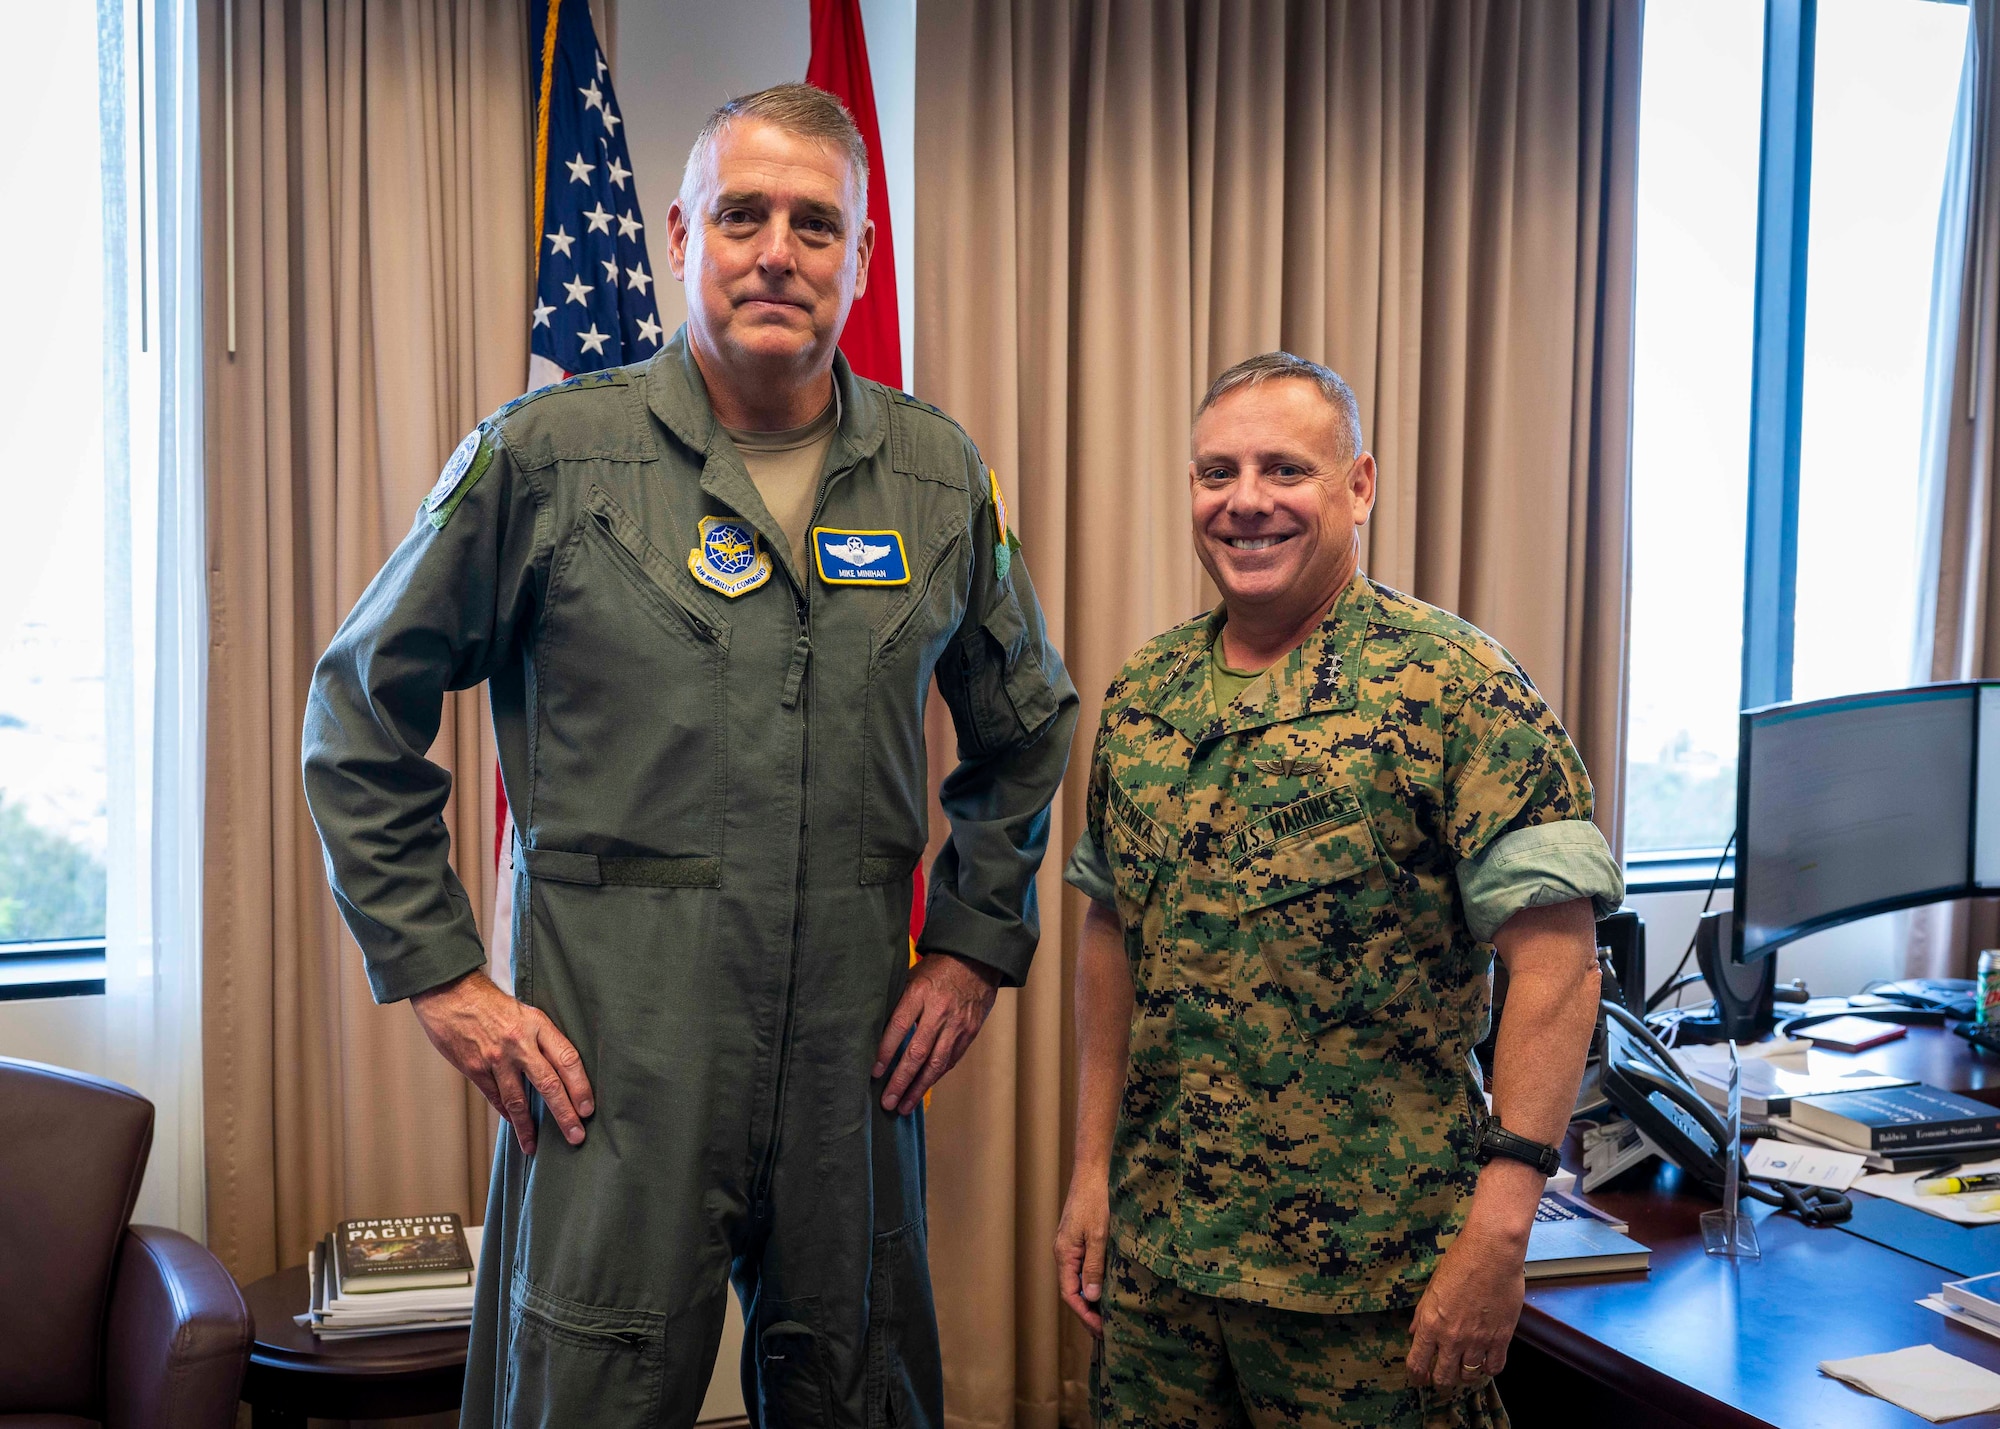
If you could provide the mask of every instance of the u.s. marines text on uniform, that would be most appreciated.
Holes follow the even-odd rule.
[[[689,1425],[699,1410],[733,1277],[746,1317],[744,1396],[759,1425],[938,1425],[943,1391],[927,1269],[920,1114],[906,1115],[972,1037],[997,984],[1021,981],[1038,937],[1033,887],[1077,706],[977,451],[942,413],[853,374],[832,347],[866,267],[851,126],[827,97],[789,85],[721,110],[698,146],[674,221],[676,271],[688,272],[690,322],[653,361],[564,383],[508,404],[467,439],[403,542],[342,627],[315,674],[305,733],[305,776],[334,888],[380,1000],[422,996],[427,1031],[467,1074],[497,1082],[514,1128],[496,1154],[462,1418],[468,1426]],[[446,860],[446,773],[425,760],[446,691],[489,681],[502,769],[519,828],[512,999],[487,982],[471,909]],[[911,875],[927,839],[923,708],[934,675],[951,710],[962,761],[941,792],[953,833],[935,863],[919,969],[907,966]],[[803,428],[824,452],[788,530],[727,430]]]
[[[1477,1164],[1486,1101],[1470,1054],[1485,1032],[1494,941],[1515,974],[1496,1067],[1495,1109],[1511,1130],[1554,1141],[1567,1121],[1596,1004],[1591,905],[1616,906],[1618,875],[1590,818],[1590,784],[1562,727],[1507,652],[1465,622],[1359,574],[1355,536],[1372,503],[1374,475],[1344,383],[1319,366],[1275,354],[1223,374],[1196,424],[1192,478],[1195,539],[1224,603],[1142,647],[1107,690],[1089,774],[1086,823],[1067,876],[1092,898],[1077,975],[1081,1092],[1076,1173],[1056,1251],[1067,1300],[1103,1336],[1097,1375],[1101,1422],[1122,1425],[1491,1425],[1505,1420],[1490,1384],[1519,1308],[1522,1253],[1542,1179],[1532,1166]]]

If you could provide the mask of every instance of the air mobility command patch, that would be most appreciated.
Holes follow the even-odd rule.
[[[910,577],[901,535],[893,530],[848,530],[814,528],[813,545],[820,579],[831,584],[901,585],[909,583]]]
[[[436,483],[422,503],[422,508],[434,529],[442,530],[460,503],[489,467],[493,458],[493,448],[483,425],[468,434],[451,455]]]
[[[732,599],[754,589],[769,581],[773,568],[770,556],[761,549],[761,539],[749,524],[738,519],[710,516],[701,518],[698,540],[688,557],[689,570],[698,582]]]

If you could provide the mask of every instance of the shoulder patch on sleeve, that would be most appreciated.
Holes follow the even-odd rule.
[[[442,530],[466,495],[490,466],[494,451],[493,440],[486,424],[481,424],[464,438],[449,459],[436,483],[421,504],[433,529]]]

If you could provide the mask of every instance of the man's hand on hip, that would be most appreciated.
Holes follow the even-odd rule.
[[[541,1095],[568,1143],[580,1145],[586,1133],[581,1119],[592,1115],[595,1101],[578,1052],[545,1014],[502,991],[480,970],[412,997],[410,1002],[431,1044],[473,1083],[512,1126],[523,1153],[534,1154],[537,1133],[525,1090],[531,1086]]]
[[[1411,1384],[1450,1390],[1496,1375],[1505,1365],[1507,1353],[1524,1300],[1525,1231],[1518,1235],[1492,1218],[1481,1217],[1477,1200],[1463,1230],[1441,1259],[1414,1313],[1407,1363]]]
[[[880,1078],[894,1061],[896,1068],[882,1096],[883,1108],[906,1115],[916,1110],[931,1087],[960,1060],[978,1033],[996,1000],[999,973],[984,966],[946,953],[922,956],[910,973],[904,992],[885,1030],[871,1075]],[[895,1052],[907,1034],[910,1040],[897,1061]]]

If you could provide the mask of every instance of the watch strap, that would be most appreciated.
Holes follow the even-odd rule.
[[[1477,1156],[1482,1165],[1488,1163],[1496,1156],[1517,1160],[1535,1167],[1545,1176],[1552,1175],[1561,1168],[1559,1148],[1534,1141],[1504,1130],[1497,1118],[1491,1118],[1485,1124],[1480,1137]]]

